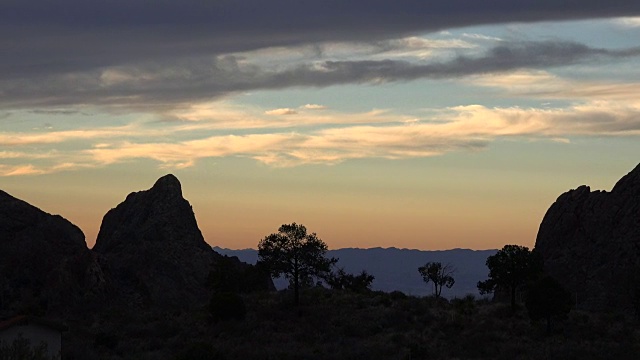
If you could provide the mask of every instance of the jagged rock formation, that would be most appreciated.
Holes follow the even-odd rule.
[[[106,258],[108,266],[107,270],[113,277],[121,295],[126,301],[134,305],[149,306],[187,306],[202,302],[210,295],[206,283],[211,266],[220,255],[214,252],[205,242],[196,222],[190,203],[182,197],[181,184],[174,175],[166,175],[158,180],[150,190],[130,193],[124,201],[105,215],[93,250]]]
[[[186,308],[204,303],[209,299],[212,289],[210,275],[223,264],[229,268],[223,271],[233,279],[247,280],[239,288],[243,291],[266,290],[273,289],[273,283],[267,274],[234,258],[225,259],[206,244],[198,227],[190,204],[183,198],[180,183],[174,175],[166,175],[158,180],[151,189],[129,194],[124,202],[108,212],[104,217],[96,243],[92,250],[87,248],[82,231],[61,216],[48,214],[25,202],[0,191],[0,317],[20,313],[61,315],[65,313],[81,317],[85,314],[107,308],[114,309],[161,308],[172,307]]]
[[[51,215],[0,190],[0,311],[7,313],[41,313],[58,314],[72,309],[77,312],[78,307],[92,301],[104,291],[106,283],[98,260],[86,246],[84,235],[80,229],[59,215]]]
[[[582,186],[561,195],[547,212],[540,226],[534,249],[543,256],[546,271],[558,280],[573,293],[578,306],[582,308],[596,310],[631,307],[640,293],[640,242],[640,164],[635,169],[621,179],[610,192],[600,191],[591,192],[589,186]]]

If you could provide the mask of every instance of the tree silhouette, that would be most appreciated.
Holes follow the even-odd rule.
[[[542,270],[542,263],[537,254],[531,252],[527,247],[516,245],[506,245],[495,254],[487,258],[486,264],[489,269],[489,280],[478,282],[477,286],[481,294],[493,292],[496,288],[507,289],[510,291],[511,299],[511,307],[514,311],[516,307],[516,293],[518,288],[530,281],[540,274]]]
[[[259,262],[263,264],[272,276],[284,275],[294,287],[295,306],[299,305],[299,289],[302,282],[307,280],[314,276],[322,276],[329,272],[331,265],[338,261],[334,258],[326,258],[327,245],[314,233],[308,234],[305,226],[294,223],[282,225],[276,233],[267,236],[259,242],[258,247]]]
[[[564,318],[570,312],[572,303],[571,297],[571,293],[566,290],[560,283],[550,276],[546,276],[531,284],[527,293],[527,297],[525,303],[530,319],[534,321],[545,319],[547,326],[547,334],[550,334],[552,329],[552,320]]]
[[[443,265],[439,262],[427,262],[425,265],[418,268],[419,273],[421,274],[425,283],[433,282],[434,286],[434,294],[436,298],[440,297],[443,285],[450,289],[454,285],[455,281],[452,275],[456,271],[450,264]]]

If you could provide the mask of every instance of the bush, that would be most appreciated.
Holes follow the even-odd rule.
[[[550,334],[552,330],[552,321],[566,318],[571,309],[572,304],[571,295],[561,284],[550,276],[545,276],[532,285],[527,293],[526,306],[531,321],[546,320],[547,326],[547,333]]]
[[[47,355],[47,346],[44,342],[34,347],[29,340],[21,337],[19,337],[11,343],[6,343],[0,340],[0,359],[17,360],[44,360],[59,359],[59,355],[52,358]]]
[[[220,360],[225,358],[219,351],[214,348],[212,344],[201,342],[197,343],[193,343],[180,353],[174,357],[174,360]]]
[[[220,293],[215,293],[210,300],[209,309],[214,322],[232,320],[244,320],[246,315],[246,307],[244,301],[240,295],[233,293],[224,292]]]
[[[462,298],[455,298],[450,301],[453,307],[457,314],[465,316],[470,316],[476,314],[477,312],[476,300],[473,294],[469,294]]]
[[[117,335],[111,333],[99,332],[94,339],[94,347],[99,348],[103,347],[113,351],[118,345],[119,340]]]

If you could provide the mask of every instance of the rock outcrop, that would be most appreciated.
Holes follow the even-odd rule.
[[[112,276],[118,288],[120,298],[133,305],[166,307],[171,306],[187,307],[205,301],[210,294],[206,282],[211,266],[220,255],[216,253],[206,244],[200,231],[190,204],[182,195],[181,184],[174,175],[166,175],[158,180],[151,189],[129,194],[124,201],[105,215],[93,250],[106,258],[108,266],[105,270]]]
[[[76,311],[86,303],[91,302],[104,291],[106,284],[100,265],[97,259],[86,246],[84,235],[80,229],[60,216],[49,214],[0,190],[0,310],[6,313],[39,313],[58,314],[72,309]]]
[[[64,218],[46,213],[35,207],[0,190],[0,317],[17,313],[85,316],[108,308],[117,311],[125,309],[186,309],[206,303],[211,296],[212,286],[210,277],[215,270],[224,272],[230,278],[245,282],[237,287],[242,291],[268,290],[274,288],[270,277],[252,266],[241,262],[236,258],[225,258],[213,250],[204,240],[189,202],[183,198],[180,181],[173,175],[166,175],[158,180],[151,189],[129,194],[124,201],[105,215],[94,248],[88,250],[82,231]]]
[[[545,271],[557,279],[572,292],[579,307],[594,310],[631,307],[636,296],[634,292],[640,283],[640,207],[640,164],[635,169],[621,179],[610,192],[600,191],[591,191],[588,186],[582,186],[561,195],[547,212],[540,226],[534,249],[541,254],[544,260]]]

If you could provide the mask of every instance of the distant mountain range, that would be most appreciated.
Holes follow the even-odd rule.
[[[328,251],[328,256],[338,258],[338,267],[344,267],[347,272],[356,273],[365,270],[376,277],[371,286],[375,290],[380,290],[388,292],[397,290],[410,295],[423,296],[432,294],[433,290],[432,284],[425,284],[417,269],[426,263],[436,261],[451,265],[457,270],[454,274],[455,284],[451,289],[444,289],[442,295],[449,298],[464,296],[468,294],[479,295],[476,285],[478,281],[485,280],[488,274],[488,269],[485,264],[488,256],[495,254],[498,250],[480,250],[458,249],[435,251],[431,251],[391,248],[373,248],[367,249],[349,248]],[[217,247],[212,248],[220,254],[237,257],[244,262],[255,264],[258,257],[256,249],[233,250]],[[284,288],[289,284],[283,279],[276,279],[274,283],[278,289]]]

